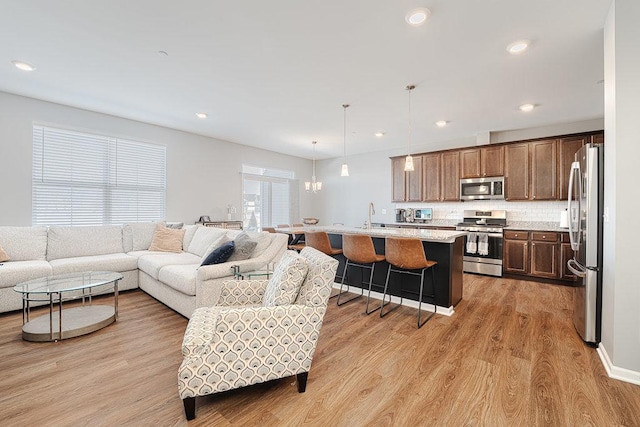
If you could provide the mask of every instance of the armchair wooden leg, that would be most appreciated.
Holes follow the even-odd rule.
[[[300,393],[304,393],[306,389],[306,385],[308,376],[308,372],[302,372],[304,373],[299,373],[296,375],[297,379],[297,384],[299,394]]]
[[[193,420],[195,417],[195,397],[188,397],[183,399],[183,401],[185,413],[187,420]]]

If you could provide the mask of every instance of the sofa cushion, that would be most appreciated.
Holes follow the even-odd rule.
[[[184,294],[193,296],[196,295],[196,271],[200,264],[189,264],[185,265],[169,265],[161,268],[157,279],[164,284]]]
[[[200,257],[204,256],[207,249],[214,241],[224,234],[226,234],[224,229],[215,228],[211,227],[198,227],[191,241],[187,250],[191,253]]]
[[[214,250],[202,261],[201,266],[224,263],[229,260],[235,249],[235,244],[232,240],[222,245]]]
[[[248,233],[242,231],[234,240],[235,248],[233,253],[229,259],[229,261],[236,261],[248,259],[250,258],[258,242],[250,237]]]
[[[266,232],[262,232],[258,233],[249,233],[250,236],[257,241],[257,244],[252,254],[251,253],[251,258],[255,258],[261,255],[270,245],[272,241],[272,233]]]
[[[147,222],[143,222],[139,223],[128,223],[123,226],[123,247],[125,252],[144,250],[148,249],[151,243],[156,227],[156,225],[165,223]]]
[[[69,258],[81,256],[101,255],[115,253],[123,253],[122,232],[122,226],[71,226],[65,227],[53,226],[49,228],[47,250],[47,260],[53,260],[63,258]]]
[[[159,272],[161,268],[170,265],[200,264],[200,257],[187,252],[177,253],[165,253],[153,252],[148,254],[140,256],[138,259],[138,268],[153,278],[157,280],[159,276]]]
[[[183,240],[183,249],[184,251],[188,251],[189,246],[198,228],[203,227],[199,225],[186,225],[182,228],[186,231],[185,232]]]
[[[1,245],[0,247],[0,262],[5,262],[10,260],[9,256],[7,254],[2,247]]]
[[[286,251],[275,269],[273,274],[266,287],[263,302],[264,307],[292,304],[295,301],[308,270],[307,260],[295,251]]]
[[[113,254],[97,255],[58,259],[50,261],[51,266],[54,274],[61,274],[86,271],[109,271],[122,272],[136,270],[138,264],[137,257],[122,253]]]
[[[10,260],[15,261],[45,260],[47,253],[47,227],[22,227],[0,226],[0,243]]]
[[[30,260],[26,261],[14,261],[3,263],[0,267],[0,288],[9,288],[14,286],[19,283],[29,280],[47,276],[52,274],[52,269],[49,262],[42,260]]]
[[[149,250],[151,251],[174,252],[182,252],[183,239],[185,231],[181,229],[172,229],[161,225],[157,225]]]

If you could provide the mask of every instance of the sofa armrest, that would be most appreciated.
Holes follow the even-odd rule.
[[[262,304],[264,294],[268,281],[269,280],[229,280],[223,282],[221,293],[217,303],[218,306],[237,306]]]

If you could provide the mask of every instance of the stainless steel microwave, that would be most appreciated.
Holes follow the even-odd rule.
[[[490,200],[503,199],[505,198],[504,189],[504,177],[492,177],[488,178],[478,178],[460,179],[460,200]]]

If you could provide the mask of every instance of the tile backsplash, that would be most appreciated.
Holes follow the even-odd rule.
[[[396,208],[433,208],[433,219],[439,219],[458,220],[462,219],[464,210],[503,210],[507,211],[507,221],[559,222],[560,214],[567,206],[567,201],[512,202],[493,200],[489,201],[473,201],[438,203],[400,203],[396,204]]]

